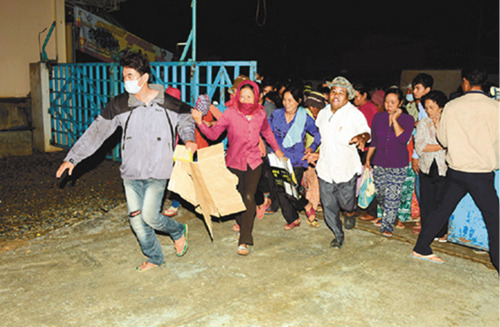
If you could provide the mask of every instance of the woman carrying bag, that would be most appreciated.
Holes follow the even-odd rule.
[[[302,93],[300,89],[295,87],[288,87],[283,94],[283,102],[284,108],[276,109],[269,118],[269,123],[279,145],[284,154],[291,162],[298,186],[302,184],[301,183],[304,172],[308,167],[308,161],[303,159],[304,155],[316,151],[320,143],[320,135],[313,118],[309,116],[304,108],[299,105],[302,103]],[[287,223],[285,224],[284,229],[289,230],[299,226],[301,221],[297,211],[305,210],[308,218],[308,223],[313,226],[317,223],[314,210],[304,195],[296,199],[279,189],[278,196],[282,213]],[[306,149],[304,143],[306,132],[313,136],[314,140],[310,146]]]

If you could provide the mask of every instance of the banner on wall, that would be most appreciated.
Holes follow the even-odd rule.
[[[173,57],[173,53],[150,43],[123,29],[118,27],[99,17],[81,8],[75,6],[74,11],[76,34],[78,39],[76,48],[81,51],[105,62],[116,62],[125,54],[130,51],[136,52],[140,51],[146,55],[151,62],[158,61],[171,61]]]

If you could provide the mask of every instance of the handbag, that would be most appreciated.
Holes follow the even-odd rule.
[[[374,185],[372,169],[364,169],[364,173],[363,171],[361,186],[359,190],[358,202],[358,206],[363,209],[367,208],[373,199],[375,195],[375,185]]]
[[[281,161],[274,153],[270,153],[268,156],[270,166],[274,181],[277,187],[283,189],[287,195],[292,197],[296,199],[300,198],[302,194],[304,189],[300,182],[296,180],[296,179],[291,162],[288,158],[283,158]]]

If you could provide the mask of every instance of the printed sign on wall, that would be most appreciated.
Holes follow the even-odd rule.
[[[151,62],[158,61],[171,61],[173,57],[173,53],[152,44],[123,29],[118,27],[99,17],[85,10],[75,6],[74,13],[77,39],[77,49],[83,52],[99,59],[105,62],[115,62],[126,53],[130,51],[140,51],[146,55]]]

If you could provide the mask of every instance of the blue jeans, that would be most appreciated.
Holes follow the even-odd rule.
[[[329,183],[319,178],[320,197],[323,208],[325,221],[327,225],[332,231],[339,242],[343,242],[344,238],[344,233],[342,227],[342,223],[339,212],[341,209],[350,212],[355,210],[357,203],[356,195],[357,175],[355,175],[347,182],[337,184],[336,182]]]
[[[142,251],[144,255],[148,258],[147,261],[157,265],[161,265],[165,263],[164,257],[160,243],[156,235],[155,230],[169,234],[175,241],[183,236],[184,228],[182,224],[161,214],[161,207],[167,180],[148,179],[148,180],[123,180],[127,202],[129,217],[129,221],[132,229],[136,236]]]

